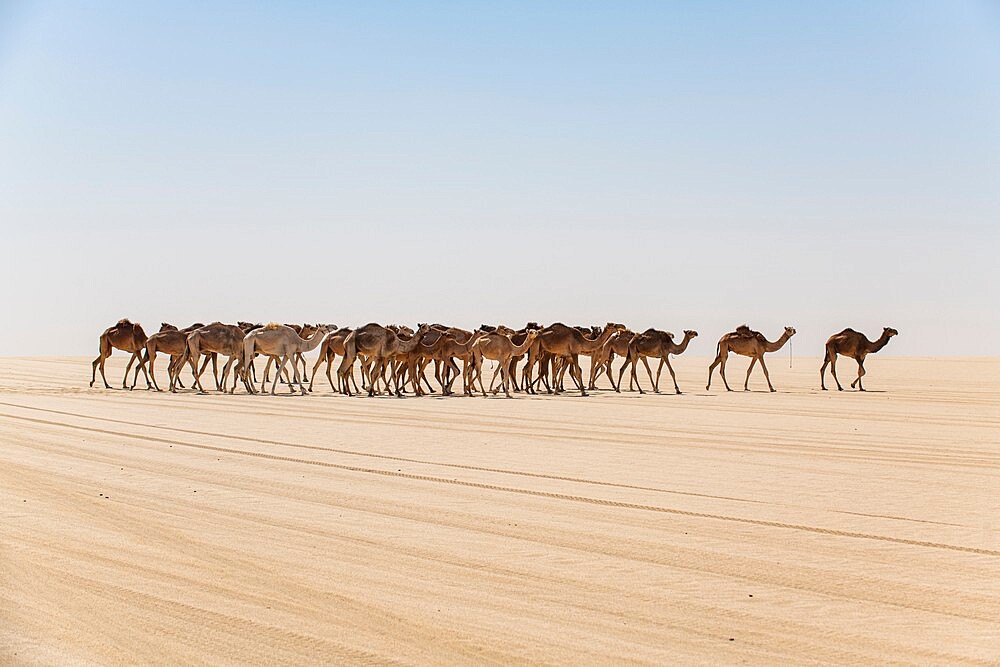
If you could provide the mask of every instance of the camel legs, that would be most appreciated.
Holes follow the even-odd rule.
[[[122,388],[124,389],[128,388],[127,385],[127,377],[131,369],[132,365],[135,361],[137,357],[138,353],[133,352],[130,358],[126,368],[123,380]]]
[[[96,374],[99,366],[100,373],[106,389],[111,389],[111,388],[106,379],[104,367],[107,356],[103,352],[96,358],[92,364],[92,379],[90,384],[91,388],[96,380]]]
[[[353,395],[350,388],[350,377],[353,376],[354,355],[349,349],[343,358],[338,370],[338,382],[341,392],[348,396]]]
[[[654,382],[651,370],[649,366],[648,361],[645,355],[640,355],[639,359],[642,361],[649,377],[650,381],[653,386],[653,390],[655,393],[659,393],[658,387],[658,383]],[[636,378],[636,384],[638,384],[638,380]]]
[[[152,384],[156,391],[161,391],[156,381],[154,369],[154,364],[156,356],[156,352],[154,351],[148,354],[149,374],[152,380]],[[133,385],[133,387],[135,383],[135,379]]]
[[[821,389],[826,391],[825,382],[825,371],[828,365],[830,366],[831,372],[836,383],[839,391],[843,391],[843,388],[840,384],[836,372],[836,362],[837,352],[829,348],[827,350],[825,359],[820,371],[821,377]]]
[[[709,368],[708,384],[706,386],[706,390],[710,390],[711,381],[713,372],[716,366],[720,366],[720,375],[722,378],[727,391],[732,391],[728,384],[725,374],[725,368],[728,355],[728,350],[720,350],[716,358],[712,363]]]
[[[676,394],[682,394],[677,383],[675,373],[669,360],[669,354],[661,359],[660,370],[664,363],[670,373],[675,389]],[[659,380],[659,368],[657,378]]]
[[[292,354],[284,354],[281,358],[277,366],[277,368],[270,392],[272,396],[276,394],[276,388],[283,371]],[[269,356],[268,363],[265,369],[265,378],[274,357]],[[297,368],[296,369],[295,378],[298,379]],[[292,387],[292,391],[294,394],[294,387]],[[293,365],[295,362],[293,357],[293,359]]]
[[[308,390],[312,393],[315,376],[320,366],[326,361],[328,361],[327,355],[321,353],[317,359],[312,372],[310,379],[310,384]],[[331,364],[328,362],[328,379],[329,377],[329,369]],[[331,387],[332,385],[332,379],[331,381]]]
[[[865,391],[862,384],[862,378],[866,373],[866,372],[863,366],[864,360],[863,356],[856,359],[858,366],[858,375],[856,380],[852,382],[851,387],[854,388],[856,384],[859,391]]]
[[[630,350],[629,356],[626,359],[626,361],[623,365],[621,370],[622,374],[627,366],[631,365],[630,380],[630,385],[633,384],[637,387],[640,394],[646,393],[642,389],[637,377],[637,368],[636,357],[639,357],[638,353],[634,353]],[[621,374],[619,377],[619,387],[621,382]]]
[[[745,391],[749,391],[748,385],[749,379],[751,372],[757,361],[757,357],[753,357],[747,371],[746,376],[744,388]],[[763,368],[763,362],[761,359],[762,366]]]
[[[773,387],[769,378],[769,374],[762,354],[760,357],[760,364],[763,371],[768,384],[769,390],[773,392],[777,391]]]

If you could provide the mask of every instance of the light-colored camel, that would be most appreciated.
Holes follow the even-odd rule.
[[[764,354],[780,350],[784,345],[796,332],[793,327],[785,327],[781,336],[776,342],[770,342],[759,332],[752,330],[746,325],[741,325],[736,331],[723,335],[717,346],[717,356],[710,366],[706,390],[710,389],[712,375],[716,366],[720,366],[720,374],[728,391],[732,391],[728,384],[725,374],[726,361],[730,352],[744,356],[751,357],[751,362],[747,371],[744,389],[749,392],[748,383],[750,374],[755,364],[759,361],[771,392],[775,391],[770,381],[768,371],[763,358]]]
[[[279,359],[270,393],[274,395],[279,380],[288,362],[292,362],[292,379],[288,385],[294,394],[294,384],[298,384],[302,395],[307,393],[299,373],[296,355],[301,355],[318,347],[331,327],[327,325],[319,325],[308,339],[303,339],[292,327],[275,323],[271,323],[260,329],[255,330],[244,336],[242,360],[252,359],[258,353]],[[265,392],[266,379],[261,382],[261,392]]]
[[[123,318],[114,325],[105,330],[99,337],[99,356],[92,362],[92,379],[90,383],[91,388],[95,382],[98,367],[106,389],[111,388],[106,379],[105,372],[105,364],[106,360],[116,348],[131,354],[130,358],[125,371],[122,388],[127,388],[127,377],[134,362],[140,359],[141,352],[144,348],[147,337],[140,325]],[[148,387],[149,378],[143,366],[142,370]]]
[[[409,340],[405,341],[393,330],[374,323],[370,323],[352,332],[345,341],[345,354],[338,370],[339,381],[341,392],[351,396],[351,391],[347,383],[349,375],[352,374],[354,362],[360,354],[371,359],[371,367],[369,371],[368,396],[375,396],[375,384],[395,356],[400,353],[407,353],[419,344],[420,337],[430,329],[429,325],[422,325]],[[402,396],[401,387],[397,384],[395,390],[396,396]],[[399,332],[406,335],[401,327]]]
[[[238,379],[242,379],[249,394],[254,391],[247,380],[249,376],[244,374],[242,361],[244,330],[239,326],[214,322],[203,327],[196,329],[188,335],[185,359],[190,365],[195,378],[194,386],[201,393],[206,393],[199,379],[205,367],[198,371],[197,362],[202,354],[216,353],[230,357],[224,367],[220,387],[220,391],[225,391],[225,385],[229,372],[233,369],[233,386],[229,393],[233,393]],[[171,385],[171,391],[175,391],[175,386]]]
[[[672,333],[653,329],[645,332],[634,337],[629,345],[628,358],[631,365],[631,378],[637,387],[640,393],[644,393],[636,373],[637,363],[641,359],[647,371],[655,393],[659,393],[658,384],[660,374],[664,363],[669,371],[675,387],[676,394],[682,394],[676,380],[676,376],[669,359],[670,354],[678,355],[686,350],[690,341],[699,334],[694,330],[685,330],[683,341],[679,344],[674,342]],[[655,382],[646,358],[659,358],[660,364]],[[621,375],[619,375],[618,387],[616,390],[620,389]]]
[[[850,328],[845,329],[839,333],[830,337],[826,343],[824,361],[821,368],[821,388],[825,391],[825,370],[829,364],[838,389],[843,391],[836,373],[836,359],[838,354],[852,358],[858,363],[858,375],[855,381],[850,384],[853,389],[856,385],[860,391],[865,391],[861,381],[866,372],[863,365],[866,355],[880,351],[888,342],[891,337],[898,335],[898,331],[889,327],[885,327],[880,337],[875,341],[869,341],[865,335]]]
[[[471,346],[473,365],[473,372],[480,382],[480,388],[485,396],[487,392],[483,388],[481,377],[482,359],[485,358],[497,361],[498,372],[501,377],[501,384],[506,396],[510,397],[511,368],[510,363],[512,358],[522,355],[529,349],[541,332],[537,330],[529,330],[525,335],[523,342],[519,346],[513,342],[510,335],[496,332],[485,334],[481,337]],[[494,395],[498,392],[500,387],[493,390]],[[515,383],[517,378],[512,378]]]
[[[293,329],[301,338],[308,339],[316,330],[321,325],[317,324],[291,324],[287,323],[283,325]],[[276,364],[278,361],[277,357],[269,356],[268,361],[265,367],[264,382],[269,382],[269,371],[272,364]],[[293,363],[302,365],[303,379],[307,374],[307,366],[304,357],[300,354],[295,355]],[[284,384],[291,382],[286,368],[284,378],[278,380]],[[334,325],[330,325],[332,329],[336,329]]]
[[[581,395],[587,396],[586,387],[582,378],[582,372],[577,361],[578,355],[591,353],[604,346],[614,333],[627,330],[624,325],[609,322],[605,326],[600,336],[595,339],[589,339],[576,329],[559,323],[553,324],[542,330],[536,341],[538,345],[529,347],[529,356],[524,372],[529,374],[528,383],[533,384],[530,375],[533,365],[533,355],[539,360],[544,360],[544,354],[562,358],[564,362],[561,369],[559,378],[553,378],[553,389],[557,394],[560,390],[561,378],[568,368],[581,390]],[[540,370],[539,379],[546,373],[544,366]]]
[[[168,375],[171,379],[171,383],[175,382],[179,383],[179,379],[174,378],[175,371],[179,373],[181,366],[180,362],[184,356],[188,334],[204,325],[200,322],[180,330],[174,326],[162,322],[160,331],[148,337],[145,344],[143,357],[139,360],[142,367],[148,365],[148,371],[153,387],[157,391],[162,391],[157,384],[154,369],[155,360],[158,353],[164,353],[171,356],[171,360],[168,366]],[[133,381],[133,389],[138,376],[139,369],[137,367]]]

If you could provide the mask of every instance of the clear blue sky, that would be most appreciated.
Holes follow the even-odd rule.
[[[5,249],[0,269],[6,323],[32,321],[40,327],[0,327],[0,354],[96,354],[98,332],[125,315],[156,331],[158,323],[245,319],[359,324],[371,320],[523,323],[527,319],[700,330],[691,354],[711,354],[718,335],[745,321],[774,337],[785,324],[797,327],[796,354],[819,354],[826,336],[848,325],[876,334],[887,324],[902,331],[886,354],[996,354],[989,342],[1000,327],[1000,4],[985,2],[504,2],[400,3],[0,2],[0,217]]]

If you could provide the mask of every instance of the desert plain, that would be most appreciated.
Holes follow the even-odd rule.
[[[819,359],[774,357],[769,363],[776,394],[755,374],[749,392],[726,392],[717,378],[705,392],[707,358],[681,356],[675,362],[683,395],[601,392],[512,398],[346,398],[319,384],[312,395],[254,396],[90,389],[90,357],[0,358],[0,664],[758,664],[997,664],[1000,660],[1000,359],[868,357],[867,393],[819,391]],[[108,381],[119,386],[126,357],[117,352],[108,363]],[[729,363],[730,385],[741,388],[746,359]],[[853,379],[854,363],[841,360],[840,379]]]

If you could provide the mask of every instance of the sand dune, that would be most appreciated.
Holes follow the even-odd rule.
[[[1000,652],[1000,360],[868,358],[867,394],[818,391],[818,359],[796,359],[793,370],[779,354],[770,363],[775,395],[755,375],[752,392],[704,391],[707,359],[681,357],[676,364],[684,396],[595,393],[592,397],[347,399],[321,387],[314,396],[178,395],[88,389],[90,358],[0,359],[0,662],[17,664],[498,663],[872,664],[876,662],[997,664]],[[109,382],[119,383],[125,359],[117,354],[108,364]],[[740,387],[746,363],[733,360],[728,377]],[[853,364],[841,363],[841,378],[852,378]]]

